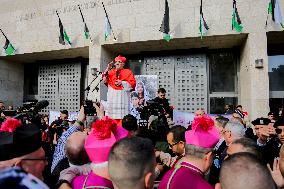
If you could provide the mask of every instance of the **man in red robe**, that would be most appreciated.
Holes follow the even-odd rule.
[[[108,87],[107,99],[106,116],[108,116],[112,118],[112,119],[121,120],[125,115],[129,114],[130,106],[129,107],[130,99],[130,91],[135,88],[136,84],[136,81],[132,72],[130,69],[124,69],[125,61],[126,63],[126,58],[119,55],[115,59],[115,68],[113,69],[112,70],[110,64],[105,72],[104,79],[104,80]]]

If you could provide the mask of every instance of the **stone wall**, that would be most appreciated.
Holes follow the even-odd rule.
[[[164,0],[104,0],[105,4],[117,41],[109,40],[105,41],[103,36],[104,20],[104,11],[100,0],[80,0],[76,1],[60,0],[43,0],[39,1],[31,0],[19,0],[9,1],[1,0],[0,14],[1,28],[6,34],[17,49],[17,54],[29,53],[87,46],[90,46],[89,40],[84,40],[83,25],[77,5],[80,4],[86,21],[89,27],[91,35],[94,40],[91,45],[101,45],[106,44],[154,40],[158,40],[162,38],[159,28],[163,17],[164,9]],[[170,25],[173,38],[179,38],[198,37],[199,13],[200,0],[168,0],[170,9]],[[268,26],[265,30],[265,22],[267,14],[267,9],[268,1],[250,0],[238,0],[238,8],[240,16],[244,26],[244,33],[264,32],[269,31],[280,30],[280,26],[275,26],[270,20]],[[204,6],[203,11],[210,29],[207,35],[212,36],[217,35],[238,34],[231,30],[231,23],[232,1],[224,0],[207,0],[203,2]],[[63,46],[58,43],[59,30],[58,27],[58,19],[56,15],[56,9],[61,18],[63,24],[73,43],[71,47],[67,45]],[[4,38],[0,36],[0,44],[4,44]],[[281,0],[281,7],[284,12],[284,2]]]
[[[103,46],[114,44],[123,44],[131,42],[161,41],[162,35],[159,31],[164,12],[164,0],[104,0],[104,1],[117,41],[112,40],[112,36],[105,41],[103,32],[105,14],[100,0],[80,0],[76,1],[68,0],[16,0],[10,1],[4,0],[0,0],[1,4],[0,11],[0,18],[1,28],[6,34],[17,50],[16,54],[32,53],[89,46],[89,68],[97,67],[102,69],[111,58],[116,54],[108,50]],[[247,34],[248,38],[241,44],[240,59],[239,103],[244,105],[251,113],[252,118],[265,115],[268,110],[268,103],[269,95],[267,67],[268,63],[267,56],[267,47],[266,32],[271,31],[280,31],[281,27],[277,26],[269,19],[268,25],[265,29],[265,22],[267,15],[268,0],[261,1],[257,0],[237,0],[238,11],[244,26],[243,33]],[[210,28],[206,36],[219,36],[218,41],[208,42],[202,41],[199,36],[199,12],[200,0],[168,0],[170,9],[170,22],[171,34],[173,38],[184,40],[190,38],[205,47],[210,45],[210,48],[224,48],[231,42],[227,35],[240,35],[231,29],[232,0],[203,0],[203,6],[204,16]],[[61,46],[58,42],[59,31],[56,11],[58,11],[64,26],[71,39],[72,45]],[[80,4],[93,41],[84,40],[83,25],[77,5]],[[256,69],[254,66],[254,60],[260,58],[264,60],[264,69]],[[95,94],[90,94],[91,98],[99,98],[99,92]],[[0,44],[4,45],[5,39],[0,36]],[[281,8],[284,15],[284,1],[281,1]],[[104,96],[105,91],[100,91],[100,96]],[[120,48],[115,51],[120,53]],[[91,75],[89,79],[91,82]]]

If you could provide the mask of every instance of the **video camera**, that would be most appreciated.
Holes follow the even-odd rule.
[[[93,102],[90,100],[85,100],[83,105],[84,109],[84,112],[86,116],[92,116],[96,115],[97,112],[96,111],[95,107],[93,106]]]
[[[64,131],[66,131],[69,127],[69,125],[68,120],[64,120],[58,119],[54,121],[51,123],[51,125],[55,131],[59,138],[61,136]]]
[[[148,120],[151,115],[160,117],[164,115],[165,115],[165,111],[163,107],[157,102],[153,100],[150,100],[146,102],[147,105],[143,107],[140,111],[140,115],[141,119]]]
[[[28,102],[24,103],[22,107],[20,107],[15,111],[17,111],[17,115],[13,118],[21,120],[23,124],[28,124],[26,123],[30,122],[40,127],[42,126],[41,119],[41,117],[38,112],[42,111],[41,110],[49,105],[49,102],[46,100],[41,100],[43,101],[35,102]]]

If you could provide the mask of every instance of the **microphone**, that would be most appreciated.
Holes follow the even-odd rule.
[[[110,69],[116,68],[115,67],[116,63],[113,61],[110,63],[109,64]]]
[[[33,110],[33,111],[38,112],[49,105],[49,102],[47,100],[44,100],[37,102]]]
[[[91,68],[91,73],[93,76],[97,76],[98,75],[103,73],[97,70],[99,69],[95,68]]]
[[[119,72],[120,71],[116,70],[116,78],[119,79]]]

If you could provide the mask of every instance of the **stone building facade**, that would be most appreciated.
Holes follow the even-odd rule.
[[[164,0],[103,0],[117,40],[113,40],[111,35],[106,41],[104,37],[104,24],[105,14],[100,0],[43,0],[39,1],[33,0],[16,0],[12,1],[0,0],[1,4],[0,11],[0,26],[16,49],[16,54],[12,56],[6,56],[2,53],[0,59],[0,72],[1,86],[0,99],[9,104],[16,106],[21,104],[25,97],[25,86],[24,82],[30,75],[35,65],[53,65],[54,60],[70,59],[80,57],[86,60],[86,72],[82,80],[90,83],[93,77],[89,69],[96,68],[103,70],[108,62],[112,60],[117,54],[122,54],[128,57],[135,65],[142,61],[144,65],[147,59],[151,64],[155,64],[155,59],[159,60],[171,57],[178,61],[180,57],[191,58],[196,55],[201,55],[205,57],[208,79],[206,83],[208,89],[205,93],[207,103],[206,108],[208,112],[215,98],[235,98],[235,104],[241,104],[249,112],[252,119],[261,116],[265,116],[269,110],[270,91],[269,86],[269,53],[271,48],[272,55],[283,55],[284,34],[281,27],[272,22],[270,17],[266,28],[265,23],[267,16],[268,0],[261,1],[257,0],[237,0],[237,6],[244,28],[242,34],[238,33],[231,28],[232,0],[203,0],[203,13],[209,27],[208,33],[201,40],[199,33],[200,0],[169,0],[171,34],[173,38],[170,42],[164,41],[159,30],[164,14]],[[228,52],[232,52],[236,63],[235,86],[233,91],[211,91],[210,76],[215,74],[210,69],[210,57],[214,60],[214,53],[221,57]],[[72,41],[72,45],[61,45],[58,41],[59,32],[57,10],[64,26]],[[78,7],[80,5],[91,35],[92,41],[84,39],[83,24]],[[88,96],[91,99],[104,99],[106,89],[102,85],[99,92],[90,92]],[[256,68],[255,62],[260,59],[263,61],[263,68]],[[0,35],[0,44],[5,44],[5,38]],[[284,15],[284,1],[281,1],[281,7]],[[226,83],[225,79],[218,81]]]

